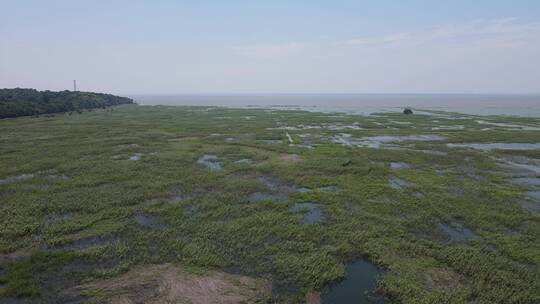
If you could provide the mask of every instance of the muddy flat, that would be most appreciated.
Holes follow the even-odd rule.
[[[233,275],[217,271],[200,274],[193,274],[171,264],[163,264],[138,267],[113,279],[89,283],[75,287],[77,291],[90,294],[100,294],[100,297],[110,295],[111,303],[125,304],[144,303],[180,303],[203,304],[228,304],[259,303],[269,298],[271,291],[271,285],[268,281],[237,275]],[[99,297],[90,297],[89,302],[99,302]]]

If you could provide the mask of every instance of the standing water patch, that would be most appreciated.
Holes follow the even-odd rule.
[[[531,150],[540,149],[540,143],[478,143],[456,144],[451,143],[446,145],[451,148],[470,148],[474,149],[487,151],[494,150]]]
[[[137,161],[141,159],[142,155],[142,153],[137,153],[133,154],[133,155],[129,157],[129,160],[133,161]]]
[[[250,159],[241,159],[234,162],[237,164],[251,164],[253,161]]]
[[[219,162],[218,157],[215,155],[208,155],[206,154],[202,156],[197,160],[197,164],[205,166],[212,171],[219,171],[223,170],[221,162]]]
[[[386,303],[385,299],[381,296],[375,293],[377,282],[382,272],[377,266],[365,260],[361,259],[347,265],[346,270],[346,278],[342,281],[330,287],[322,293],[322,304],[367,304]]]
[[[517,178],[513,178],[511,182],[517,185],[528,186],[540,186],[540,178],[530,177],[521,177]]]
[[[141,226],[153,229],[161,229],[165,228],[165,225],[161,222],[159,218],[155,216],[150,216],[139,214],[135,216],[135,221]]]
[[[75,215],[73,212],[65,212],[67,213],[55,214],[49,214],[46,218],[45,220],[47,224],[53,224],[69,220],[73,219]]]
[[[286,184],[279,180],[271,177],[261,176],[256,179],[266,188],[266,192],[257,192],[253,193],[248,197],[248,201],[252,202],[271,201],[278,201],[283,202],[288,200],[290,194],[297,191],[296,186],[292,185]]]
[[[335,193],[339,191],[340,190],[338,186],[332,185],[328,186],[326,186],[318,188],[319,191],[329,193]]]
[[[406,169],[410,167],[407,163],[401,162],[391,162],[390,165],[390,169],[393,170],[397,170]]]
[[[453,241],[466,241],[470,240],[478,238],[477,237],[477,236],[472,230],[467,228],[462,224],[457,222],[453,222],[451,225],[440,223],[436,226],[445,233]]]
[[[540,162],[535,159],[521,158],[513,160],[503,159],[503,166],[511,169],[520,173],[524,175],[531,175],[533,174],[540,175]]]
[[[15,182],[21,180],[32,178],[34,177],[34,174],[20,174],[22,175],[13,176],[9,176],[2,179],[0,179],[0,184],[6,184]]]
[[[409,182],[405,181],[405,180],[394,177],[393,176],[390,180],[389,178],[389,184],[393,189],[397,189],[397,190],[401,189],[406,186],[409,185]]]
[[[296,191],[296,192],[301,193],[307,193],[311,191],[311,189],[304,187],[300,187],[302,188],[298,188]]]
[[[351,134],[343,133],[342,134],[336,135],[331,140],[336,143],[348,146],[356,146],[372,148],[379,148],[393,144],[397,143],[406,142],[411,142],[420,141],[424,142],[431,141],[441,141],[447,138],[437,135],[430,134],[422,135],[416,135],[396,136],[386,135],[366,137],[358,138],[354,138]]]
[[[192,195],[183,191],[179,188],[175,188],[173,191],[173,195],[169,198],[169,202],[175,204],[192,197]]]
[[[269,194],[267,193],[260,192],[256,192],[249,195],[248,200],[249,202],[253,202],[272,201],[284,201],[287,199],[286,198],[282,196]]]
[[[527,195],[532,198],[536,201],[540,202],[540,191],[530,191],[526,193],[528,194]]]
[[[264,140],[265,143],[270,145],[277,144],[281,144],[284,142],[281,140],[273,140],[269,139],[271,140]]]
[[[532,212],[540,212],[540,204],[533,202],[527,201],[523,201],[520,203],[523,208]]]
[[[319,204],[314,203],[310,202],[306,202],[304,203],[295,203],[290,209],[291,212],[305,212],[303,215],[303,222],[306,224],[310,224],[315,223],[321,220],[322,218],[322,212],[320,209]]]

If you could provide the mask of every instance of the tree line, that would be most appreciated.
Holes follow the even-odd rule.
[[[40,91],[33,89],[16,88],[14,89],[0,89],[0,118],[4,118],[66,112],[80,112],[86,109],[95,109],[124,104],[132,104],[133,100],[129,98],[117,96],[109,94],[75,91],[61,91],[57,92],[49,91]]]

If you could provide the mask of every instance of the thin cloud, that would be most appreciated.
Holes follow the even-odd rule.
[[[429,29],[417,31],[392,33],[387,35],[372,37],[364,37],[351,39],[344,41],[344,44],[353,46],[374,47],[408,47],[434,43],[443,44],[488,44],[493,47],[508,47],[521,45],[533,42],[539,40],[540,34],[540,22],[520,22],[519,20],[511,18],[504,19],[484,20],[477,20],[460,24],[453,24],[435,27]]]
[[[367,37],[350,39],[345,41],[346,45],[373,46],[388,46],[405,44],[409,44],[414,42],[417,43],[416,38],[414,33],[400,32],[402,33],[395,33],[379,37]]]
[[[239,54],[250,57],[259,58],[273,58],[286,57],[297,54],[306,48],[306,44],[298,42],[289,42],[291,43],[277,44],[259,44],[240,46],[234,48]]]

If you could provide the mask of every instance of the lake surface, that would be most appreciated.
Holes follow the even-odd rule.
[[[322,112],[343,112],[359,114],[370,114],[375,112],[400,111],[407,106],[429,110],[445,111],[484,115],[507,115],[540,117],[540,95],[486,95],[464,94],[238,94],[234,95],[130,95],[134,100],[143,105],[177,105],[210,106],[245,107],[253,106],[262,107],[275,107],[294,108]]]

